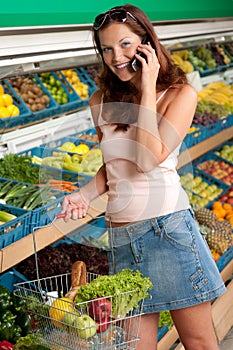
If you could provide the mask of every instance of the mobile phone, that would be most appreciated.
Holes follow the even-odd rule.
[[[141,63],[134,55],[133,59],[132,59],[130,64],[133,71],[135,72],[141,67]],[[145,44],[148,43],[148,37],[147,37],[143,39],[141,43],[141,44]],[[141,57],[146,58],[144,54],[141,52],[137,51],[137,55],[138,53]]]

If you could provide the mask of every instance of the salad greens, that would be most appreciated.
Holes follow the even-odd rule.
[[[148,291],[150,289],[153,287],[152,283],[148,277],[144,277],[138,270],[134,271],[128,269],[124,269],[118,273],[114,275],[108,275],[100,276],[93,280],[88,284],[80,287],[78,293],[75,300],[76,304],[83,302],[92,300],[101,297],[109,297],[111,296],[110,300],[112,304],[112,316],[116,318],[124,317],[127,313],[133,309],[138,307],[138,303],[145,298],[149,296]]]

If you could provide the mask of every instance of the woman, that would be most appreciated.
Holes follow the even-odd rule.
[[[74,193],[65,197],[62,211],[67,214],[64,221],[86,217],[91,200],[107,191],[108,197],[106,216],[110,242],[109,261],[110,273],[115,273],[124,268],[138,269],[153,282],[153,289],[150,293],[150,299],[145,300],[137,350],[152,350],[157,348],[157,330],[160,311],[169,309],[182,343],[187,350],[219,350],[212,323],[210,301],[225,292],[225,287],[206,243],[198,229],[187,197],[179,182],[179,177],[176,171],[177,159],[180,145],[191,125],[197,102],[197,95],[193,87],[188,84],[185,74],[175,65],[167,51],[159,41],[147,16],[138,8],[132,5],[124,5],[110,10],[96,17],[93,27],[94,43],[103,68],[98,83],[99,89],[91,96],[90,104],[103,155],[104,164],[93,180],[81,189],[79,193]]]

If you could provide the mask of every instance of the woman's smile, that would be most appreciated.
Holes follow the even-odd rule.
[[[130,63],[136,52],[137,48],[141,41],[140,37],[131,31],[127,25],[120,23],[113,23],[100,31],[99,36],[100,39],[103,57],[105,64],[117,75],[119,79],[123,81],[127,81],[133,78],[136,73],[132,71]]]

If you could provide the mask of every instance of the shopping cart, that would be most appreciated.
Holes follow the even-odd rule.
[[[76,304],[70,302],[64,297],[70,288],[71,282],[71,273],[59,275],[16,284],[14,294],[25,301],[27,306],[27,311],[31,316],[33,324],[33,332],[36,336],[39,344],[43,345],[50,349],[55,350],[71,349],[76,350],[110,350],[136,349],[136,344],[139,339],[138,335],[143,306],[143,300],[139,302],[138,307],[128,311],[125,315],[121,314],[121,301],[125,293],[104,297],[110,301],[111,305],[116,305],[117,315],[111,313],[98,321],[93,321],[93,303],[99,299],[96,299]],[[99,276],[95,274],[87,273],[87,284]]]

